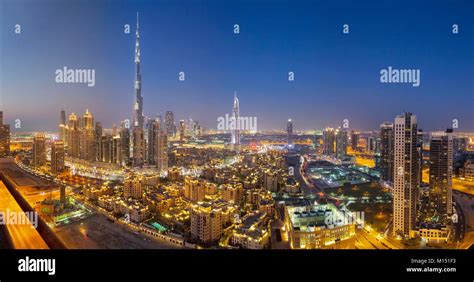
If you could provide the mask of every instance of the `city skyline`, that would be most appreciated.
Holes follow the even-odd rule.
[[[227,276],[271,280],[329,277],[334,279],[437,278],[451,281],[471,273],[469,268],[474,248],[474,15],[474,0],[385,0],[379,1],[323,0],[0,0],[0,241],[2,276],[10,271],[19,279],[34,277],[35,273],[48,278],[139,279],[146,276],[210,280],[204,269]],[[295,274],[295,270],[310,269],[316,265],[323,273]],[[285,265],[285,270],[269,274],[276,264]],[[231,257],[251,263],[232,265]],[[104,271],[122,264],[126,271]],[[167,273],[155,273],[156,265]]]
[[[219,18],[189,26],[206,13],[224,16],[230,12],[232,5],[213,3],[210,7],[193,9],[186,21],[172,28],[181,28],[185,36],[170,36],[169,22],[184,10],[177,5],[162,2],[163,9],[169,9],[169,14],[156,16],[156,8],[147,10],[147,3],[132,4],[128,2],[113,15],[106,14],[100,22],[97,18],[86,23],[79,20],[84,15],[103,12],[103,2],[97,2],[90,10],[81,6],[80,17],[72,14],[72,9],[52,1],[41,7],[42,14],[51,9],[62,12],[57,15],[59,22],[67,16],[70,32],[53,37],[62,28],[53,25],[43,30],[42,35],[33,34],[43,25],[30,26],[34,21],[25,17],[37,14],[40,8],[34,5],[29,8],[5,4],[4,26],[14,26],[15,18],[21,20],[23,31],[18,35],[2,27],[2,38],[6,42],[0,51],[4,62],[0,71],[2,95],[0,101],[8,124],[19,118],[22,122],[22,131],[57,131],[58,112],[63,109],[80,115],[87,107],[107,129],[131,117],[130,106],[133,89],[133,61],[135,11],[140,11],[141,55],[148,63],[143,65],[144,116],[151,117],[169,110],[175,112],[176,120],[192,118],[208,129],[216,129],[218,117],[231,112],[230,102],[234,91],[239,94],[241,116],[257,116],[260,130],[285,129],[287,118],[293,119],[295,130],[342,126],[343,119],[349,119],[349,129],[364,130],[378,130],[380,124],[403,111],[416,113],[419,125],[426,131],[441,131],[452,126],[453,118],[459,121],[458,131],[474,131],[472,102],[473,82],[465,76],[473,70],[472,57],[472,20],[461,10],[444,12],[446,16],[423,27],[426,31],[420,35],[419,25],[412,31],[408,26],[396,27],[386,20],[383,26],[405,34],[407,38],[389,32],[377,33],[370,21],[357,19],[352,16],[346,21],[324,18],[313,22],[304,8],[335,8],[329,4],[316,4],[303,1],[294,7],[285,2],[276,5],[270,19],[280,16],[280,9],[289,8],[291,12],[273,26],[265,21],[256,25],[252,15],[244,10],[241,17]],[[421,84],[418,88],[407,85],[386,85],[379,82],[379,71],[390,66],[421,69]],[[96,72],[98,82],[93,86],[54,83],[54,71],[65,66],[93,68]],[[38,47],[37,51],[18,56],[26,42]],[[444,42],[432,46],[432,52],[427,52],[422,46],[436,39]],[[216,42],[217,38],[210,35],[200,38],[204,31],[196,32],[203,27],[214,36],[223,36],[222,42]],[[440,12],[446,4],[437,3],[430,8],[431,12]],[[27,83],[11,78],[20,72],[27,76]],[[262,59],[262,67],[252,71],[253,59]],[[451,33],[451,24],[460,24],[461,32],[455,35]],[[358,59],[363,59],[369,67],[354,69]],[[356,56],[369,43],[375,44],[372,52],[364,51]],[[350,26],[350,34],[342,34],[342,25],[346,23]],[[283,36],[289,36],[291,43],[279,45]],[[123,34],[123,24],[130,24],[130,34]],[[193,45],[194,50],[189,50],[190,39],[206,46]],[[395,3],[393,11],[387,12],[394,16],[401,11]],[[233,34],[234,24],[239,24],[241,34]],[[180,82],[177,75],[182,70],[187,80]],[[288,81],[288,71],[294,71],[295,81]],[[443,91],[455,92],[446,100]],[[256,11],[265,13],[263,5],[257,5]],[[43,55],[46,50],[56,55],[51,58]],[[308,37],[312,31],[320,31],[313,39]],[[411,40],[418,46],[411,47],[404,44]],[[102,47],[90,45],[97,39]],[[38,108],[37,101],[49,101]],[[382,43],[363,42],[369,38]],[[303,31],[297,29],[301,25],[308,27]],[[56,40],[58,45],[43,41]],[[12,125],[12,133],[20,131]],[[365,12],[367,16],[376,17],[372,13]],[[291,22],[299,14],[299,21]],[[217,46],[208,46],[210,40]],[[24,104],[24,98],[32,102]],[[329,58],[338,60],[329,63]],[[258,49],[253,44],[261,44]],[[432,60],[441,56],[442,60]],[[318,57],[327,54],[328,58]]]

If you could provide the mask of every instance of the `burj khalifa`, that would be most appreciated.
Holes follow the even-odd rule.
[[[132,146],[131,145],[132,150],[133,166],[143,166],[145,148],[144,127],[143,104],[143,98],[141,92],[142,83],[141,79],[140,58],[139,28],[138,13],[137,14],[137,27],[136,32],[135,55],[135,81],[134,86],[135,92],[133,108],[133,117],[132,115],[133,126],[132,130],[133,136],[131,140]]]

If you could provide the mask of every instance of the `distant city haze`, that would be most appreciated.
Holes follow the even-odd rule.
[[[258,130],[286,129],[287,119],[292,118],[295,130],[342,126],[344,118],[349,120],[349,129],[364,130],[378,129],[382,122],[391,121],[402,112],[412,112],[417,116],[418,126],[425,131],[442,130],[452,126],[454,118],[460,122],[457,131],[474,131],[474,1],[393,1],[390,6],[372,1],[181,1],[8,1],[2,1],[0,10],[0,110],[4,111],[5,120],[12,125],[12,133],[20,131],[57,131],[61,108],[82,116],[87,108],[106,128],[132,118],[135,68],[134,58],[136,13],[140,12],[140,35],[143,113],[149,118],[169,110],[174,112],[176,120],[192,118],[208,129],[217,129],[219,116],[232,111],[234,90],[240,98],[240,116],[258,117]],[[422,78],[419,87],[401,83],[380,83],[380,70],[388,66],[398,69],[420,69]],[[93,88],[83,83],[56,83],[55,71],[66,66],[72,69],[95,69],[95,79]],[[13,127],[14,119],[21,119],[21,130]],[[459,25],[459,34],[452,34],[453,23]],[[343,34],[343,24],[349,24],[349,34]],[[14,33],[16,24],[21,25],[21,34]],[[179,81],[179,72],[185,72],[185,81]],[[288,81],[288,72],[294,72],[294,81]],[[239,34],[234,33],[234,24],[239,24]],[[124,33],[126,23],[130,26],[130,33]]]

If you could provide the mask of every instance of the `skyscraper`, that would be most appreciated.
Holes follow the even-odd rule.
[[[369,153],[374,153],[376,148],[376,141],[374,137],[372,136],[368,136],[366,139],[366,151]]]
[[[168,142],[167,135],[165,131],[161,129],[160,125],[158,124],[157,128],[156,141],[155,160],[158,172],[159,171],[167,171],[168,169],[168,152],[167,154],[168,146]]]
[[[191,125],[192,130],[192,134],[191,134],[193,139],[197,139],[199,138],[201,133],[201,129],[198,121],[194,120]]]
[[[38,167],[46,164],[46,138],[44,134],[36,134],[33,139],[33,166]]]
[[[352,150],[356,150],[358,146],[359,139],[359,135],[352,130],[351,133],[351,146]]]
[[[293,124],[291,119],[288,119],[287,126],[287,143],[288,145],[292,145],[293,143],[292,137],[293,135]]]
[[[66,115],[65,110],[61,110],[60,117],[60,124],[66,125]]]
[[[68,129],[68,139],[67,137],[68,143],[68,148],[67,153],[68,151],[68,156],[74,158],[79,158],[80,156],[80,133],[78,120],[77,116],[73,113],[69,116]]]
[[[110,162],[112,163],[121,164],[122,162],[121,139],[119,135],[113,135],[112,137],[111,135],[110,146]]]
[[[236,93],[234,93],[233,108],[232,113],[233,127],[231,130],[231,143],[234,147],[236,150],[240,145],[240,124],[239,101],[237,97]]]
[[[135,75],[135,93],[133,109],[133,115],[132,122],[133,120],[132,139],[132,148],[133,166],[140,166],[143,164],[145,151],[144,128],[143,103],[143,99],[141,91],[142,82],[141,77],[140,58],[139,29],[138,12],[137,14],[137,26],[136,33],[135,56],[135,66],[136,70]]]
[[[334,147],[335,139],[335,130],[332,128],[325,128],[323,132],[323,153],[326,155],[334,155],[335,151],[335,145]]]
[[[185,120],[180,120],[179,123],[180,140],[180,141],[184,141],[185,131],[186,128],[185,124]]]
[[[166,111],[165,118],[165,131],[168,136],[174,136],[175,131],[174,118],[174,113],[171,111]]]
[[[59,130],[60,140],[64,142],[66,145],[67,139],[67,132],[66,115],[65,110],[61,110],[60,117]]]
[[[10,152],[10,127],[8,124],[4,124],[3,121],[3,111],[0,111],[0,156],[7,156]]]
[[[429,203],[433,216],[444,218],[452,214],[452,184],[453,162],[453,138],[452,129],[449,129],[445,132],[432,133],[430,141],[429,173]]]
[[[345,130],[340,128],[335,131],[336,146],[336,157],[340,159],[341,158],[345,157],[347,154],[347,131],[345,131]]]
[[[99,161],[102,162],[107,163],[111,163],[113,159],[112,140],[112,136],[110,135],[104,135],[100,138],[99,155]]]
[[[53,174],[57,174],[64,170],[65,164],[64,160],[65,160],[64,142],[62,141],[55,141],[52,143],[51,150],[51,171]]]
[[[394,175],[393,198],[393,235],[409,236],[411,230],[415,229],[417,207],[419,188],[419,158],[417,148],[417,125],[416,116],[410,113],[395,117],[394,130]]]
[[[147,160],[148,164],[153,165],[157,162],[155,162],[156,156],[155,152],[156,150],[156,143],[157,139],[156,135],[158,134],[158,130],[159,126],[157,121],[153,119],[149,118],[147,121]]]
[[[83,117],[83,128],[81,128],[80,147],[80,155],[82,159],[89,161],[95,161],[97,152],[96,151],[96,142],[94,124],[94,119],[91,113],[87,109]]]
[[[417,135],[417,144],[418,160],[419,172],[418,181],[418,185],[420,185],[422,181],[423,160],[423,148],[424,138],[424,134],[422,129],[418,128]]]
[[[381,176],[383,180],[393,182],[393,174],[394,148],[393,137],[394,139],[393,132],[393,123],[383,123],[380,127],[381,131],[380,132],[381,145],[380,152],[381,163],[380,161],[381,172]]]
[[[102,122],[97,122],[96,121],[94,131],[95,129],[95,140],[96,154],[95,159],[98,161],[100,161],[99,150],[100,152],[100,140],[102,136],[103,132]]]
[[[122,158],[121,156],[122,164],[123,165],[129,165],[130,159],[130,132],[129,128],[127,128],[125,123],[123,120],[121,123],[120,133],[121,143],[121,150]]]

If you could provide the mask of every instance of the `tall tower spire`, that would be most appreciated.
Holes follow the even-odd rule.
[[[135,66],[136,70],[135,75],[135,96],[133,110],[133,126],[135,127],[137,126],[143,128],[143,124],[144,120],[143,115],[143,98],[141,94],[141,68],[140,63],[141,65],[140,58],[141,54],[140,53],[139,33],[138,12],[137,13],[137,26],[136,33],[135,56]]]
[[[136,68],[135,76],[134,89],[135,91],[133,109],[133,114],[132,119],[133,123],[132,127],[133,137],[131,141],[132,143],[132,150],[133,160],[134,166],[140,166],[143,164],[144,154],[144,129],[143,102],[143,98],[141,92],[141,83],[142,85],[141,76],[140,45],[139,38],[140,40],[139,31],[139,16],[137,11],[137,22],[135,50],[135,70]]]
[[[231,133],[231,144],[237,147],[240,145],[240,129],[239,114],[240,116],[239,109],[239,101],[237,97],[236,91],[234,91],[233,109],[232,111],[233,127]]]

